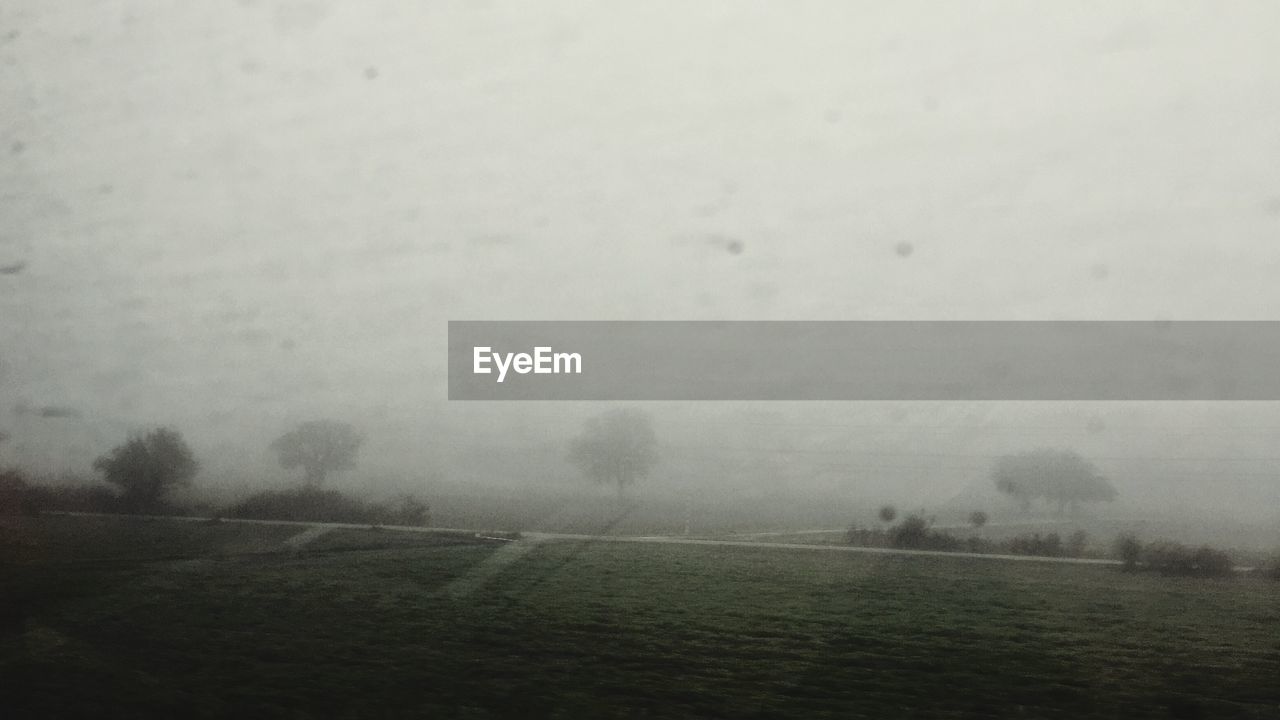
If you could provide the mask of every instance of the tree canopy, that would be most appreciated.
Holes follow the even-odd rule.
[[[657,440],[648,414],[638,409],[626,408],[608,412],[587,420],[582,433],[571,442],[569,458],[587,477],[596,482],[615,486],[620,494],[636,480],[646,476],[657,461]]]
[[[197,472],[199,465],[180,433],[170,428],[159,428],[144,434],[135,436],[94,461],[93,468],[103,473],[105,480],[121,488],[124,506],[132,512],[155,509],[161,506],[166,494],[176,487],[187,485]]]
[[[1033,451],[1002,457],[995,465],[992,475],[996,488],[1019,502],[1025,510],[1035,501],[1042,501],[1055,507],[1060,513],[1067,508],[1076,511],[1081,503],[1111,501],[1117,496],[1117,492],[1108,480],[1099,474],[1094,465],[1072,450],[1037,449]]]
[[[323,484],[330,473],[352,469],[363,438],[350,424],[329,420],[307,421],[272,442],[271,449],[277,454],[280,465],[286,469],[303,468],[305,485],[314,487]]]

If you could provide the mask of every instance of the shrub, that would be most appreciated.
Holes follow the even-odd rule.
[[[979,553],[992,553],[997,551],[996,546],[989,540],[975,536],[971,536],[964,541],[964,549],[966,552]]]
[[[33,486],[33,498],[40,511],[55,511],[115,514],[129,512],[121,496],[110,488],[99,485],[80,484],[65,486]],[[152,506],[153,511],[168,514],[175,514],[179,512],[176,507],[163,503]]]
[[[428,505],[418,498],[410,494],[406,494],[399,497],[397,503],[391,511],[391,520],[393,524],[413,526],[425,526],[430,524],[430,510]]]
[[[1018,535],[1003,542],[1003,549],[1010,554],[1051,557],[1060,557],[1064,555],[1064,550],[1060,536],[1056,533],[1051,533],[1042,537],[1038,532],[1030,535]]]
[[[926,521],[921,516],[913,515],[907,517],[901,523],[889,529],[888,536],[891,545],[896,548],[920,549],[925,546],[930,530]]]
[[[1083,530],[1077,530],[1067,539],[1066,550],[1066,555],[1070,557],[1084,557],[1088,549],[1089,538],[1087,533]]]
[[[1143,549],[1142,544],[1134,534],[1126,533],[1118,536],[1113,544],[1113,554],[1123,562],[1124,569],[1130,571],[1135,570],[1142,554]]]
[[[963,548],[963,543],[959,539],[948,534],[932,530],[929,522],[919,515],[910,515],[897,525],[889,529],[887,536],[891,547],[906,549],[922,549],[946,551],[954,551]]]
[[[31,515],[38,515],[41,509],[31,486],[23,474],[15,470],[0,470],[0,516]]]
[[[1274,580],[1280,581],[1280,552],[1270,558],[1260,569],[1262,576]]]
[[[371,512],[366,504],[346,496],[335,490],[323,490],[312,486],[282,491],[263,491],[253,495],[230,508],[227,512],[229,517],[274,520],[328,522],[374,523],[384,522],[385,518]]]
[[[394,507],[366,502],[346,496],[335,490],[325,490],[313,487],[303,487],[284,491],[265,491],[257,493],[230,508],[227,513],[228,517],[308,522],[338,522],[377,525],[425,525],[430,521],[429,507],[419,499],[409,495],[403,496]]]
[[[1192,558],[1193,562],[1192,568],[1197,575],[1211,577],[1222,577],[1229,576],[1233,573],[1234,563],[1230,555],[1223,551],[1206,546],[1202,546],[1194,551]]]
[[[1194,549],[1176,542],[1158,542],[1149,544],[1143,551],[1142,556],[1147,567],[1164,575],[1175,575],[1201,577],[1222,577],[1232,574],[1233,562],[1229,555],[1222,551],[1206,546],[1202,546]]]
[[[845,540],[846,544],[863,547],[882,547],[886,546],[886,534],[883,529],[874,528],[876,529],[860,528],[856,524],[850,526],[845,534]]]
[[[124,511],[124,506],[118,494],[106,486],[86,484],[66,485],[47,485],[37,483],[18,470],[0,470],[0,515],[19,515],[36,516],[43,512],[52,511],[98,513],[119,513]]]

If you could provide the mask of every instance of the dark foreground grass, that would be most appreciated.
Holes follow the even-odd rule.
[[[333,536],[314,551],[255,554],[228,552],[236,533],[196,541],[175,524],[168,527],[195,557],[148,561],[133,541],[122,543],[130,560],[101,565],[27,561],[0,566],[0,601],[25,608],[5,625],[0,640],[0,717],[685,717],[1280,718],[1280,585],[1257,580],[1194,581],[1125,574],[1109,568],[730,547],[553,543],[532,548],[468,544],[457,538],[383,542],[375,531]],[[495,567],[486,585],[461,579]],[[71,528],[41,529],[49,537]]]

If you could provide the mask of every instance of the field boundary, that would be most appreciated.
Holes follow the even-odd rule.
[[[837,552],[905,556],[976,559],[999,561],[1033,562],[1104,566],[1120,566],[1121,560],[1092,558],[1078,558],[982,553],[822,544],[787,543],[689,538],[678,536],[626,536],[539,532],[521,532],[523,540],[512,543],[561,541],[691,545]],[[58,516],[162,520],[194,522],[216,522],[267,525],[285,525],[309,528],[345,529],[367,529],[375,525],[366,523],[322,522],[156,515],[134,515],[61,511],[45,513]],[[384,530],[424,533],[451,533],[472,535],[477,537],[494,533],[492,529],[482,531],[468,528],[433,527],[394,525],[376,525]]]

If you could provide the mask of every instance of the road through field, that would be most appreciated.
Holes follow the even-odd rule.
[[[826,529],[812,529],[742,533],[738,536],[748,538],[779,536],[841,534],[846,532],[848,528],[828,528]],[[982,528],[1005,527],[1020,527],[1069,524],[1069,520],[1047,520],[1034,523],[1015,522],[987,523]],[[973,524],[931,525],[932,529],[941,530],[965,530],[974,528]]]
[[[638,536],[604,535],[540,532],[523,532],[520,539],[511,542],[522,545],[539,542],[560,541],[663,544],[764,548],[909,556],[925,556],[1025,562],[1038,562],[1089,565],[1118,565],[1121,561],[1107,559],[1052,557],[871,547],[713,539],[701,539],[678,536]],[[370,524],[266,520],[180,516],[138,516],[95,513],[57,512],[52,514],[70,516],[132,518],[194,522],[218,522],[271,525],[292,525],[304,528],[351,529],[368,529]],[[437,532],[464,533],[482,536],[482,532],[465,528],[403,526],[381,525],[382,529],[407,532]]]

